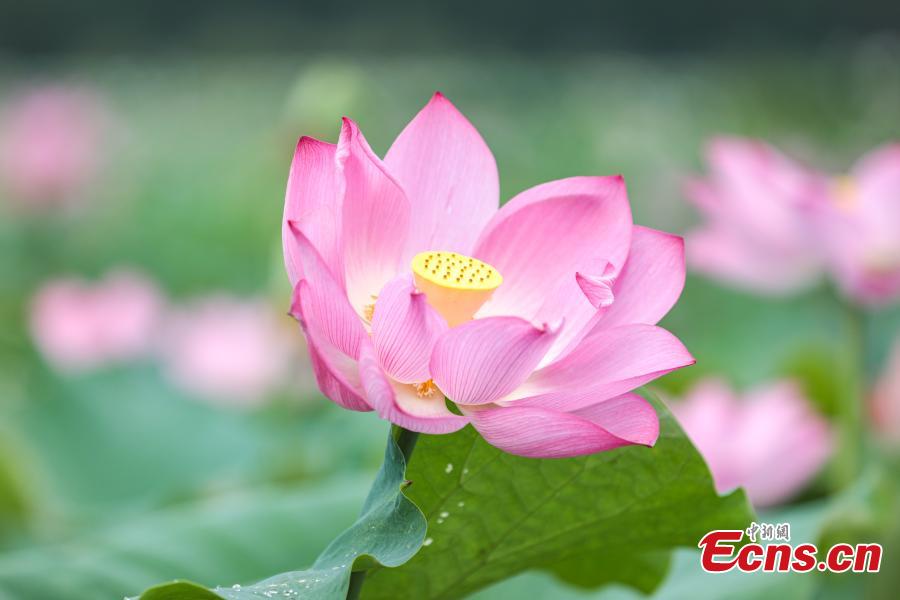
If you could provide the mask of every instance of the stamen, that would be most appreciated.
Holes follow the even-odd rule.
[[[363,314],[364,318],[367,322],[371,324],[374,316],[375,307],[375,303],[378,297],[377,295],[370,295],[373,302],[369,304],[364,305],[363,310]]]
[[[429,398],[433,396],[437,393],[438,389],[436,385],[432,379],[427,380],[427,381],[413,385],[419,398]]]

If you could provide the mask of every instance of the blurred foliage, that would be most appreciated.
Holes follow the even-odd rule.
[[[207,600],[211,598],[223,598],[227,600],[250,600],[261,598],[302,598],[328,600],[348,596],[353,586],[352,572],[384,566],[398,567],[404,564],[419,550],[425,539],[427,524],[421,510],[406,495],[409,484],[406,480],[406,461],[419,435],[391,426],[386,447],[384,461],[366,498],[358,519],[328,544],[309,569],[301,571],[294,570],[271,576],[255,584],[243,586],[239,584],[214,588],[213,593],[198,585],[180,581],[155,586],[141,594],[140,600],[165,600],[169,598],[180,598],[184,600]]]
[[[9,600],[55,598],[121,598],[124,594],[176,576],[226,583],[235,579],[249,581],[276,570],[289,570],[297,565],[310,564],[336,533],[355,518],[369,482],[348,475],[320,483],[313,487],[300,486],[290,491],[268,488],[222,494],[215,498],[200,499],[192,504],[138,516],[55,545],[31,548],[5,553],[0,559],[0,599]]]
[[[506,49],[528,54],[619,49],[654,51],[714,50],[723,48],[802,47],[900,29],[900,11],[893,3],[876,0],[859,0],[852,5],[838,0],[796,0],[787,4],[776,0],[759,0],[751,5],[692,0],[675,3],[654,0],[632,3],[567,0],[548,5],[505,1],[486,3],[473,0],[422,3],[411,0],[385,0],[376,4],[359,0],[348,0],[341,4],[263,0],[250,4],[237,0],[197,1],[186,4],[175,0],[137,1],[125,5],[109,0],[95,0],[89,5],[43,0],[28,3],[7,1],[0,5],[7,17],[0,20],[0,47],[12,52],[42,54],[87,51],[193,51],[238,52],[309,51],[338,47],[347,52],[421,52]]]

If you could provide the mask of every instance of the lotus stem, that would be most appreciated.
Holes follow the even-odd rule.
[[[419,436],[418,432],[411,431],[394,424],[391,429],[391,433],[404,458],[406,465],[408,465],[414,450]],[[358,600],[367,574],[367,570],[351,572],[351,575],[346,600]]]

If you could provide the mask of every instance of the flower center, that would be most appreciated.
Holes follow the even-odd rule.
[[[374,316],[375,307],[375,303],[379,297],[376,295],[370,295],[372,302],[363,306],[363,316],[365,320],[370,325]]]
[[[848,175],[843,175],[833,178],[831,185],[832,195],[835,203],[839,208],[845,211],[850,211],[856,206],[858,199],[857,181],[852,177]]]
[[[503,279],[499,272],[490,265],[477,259],[453,252],[430,251],[417,254],[412,261],[412,268],[417,288],[426,295],[429,304],[445,318],[449,326],[453,327],[472,319],[475,313],[490,297],[495,289],[502,283]]]
[[[427,381],[413,385],[419,398],[430,398],[438,392],[438,388],[432,379],[427,380]]]

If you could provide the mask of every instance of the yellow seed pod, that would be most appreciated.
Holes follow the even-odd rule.
[[[442,315],[452,327],[472,319],[475,313],[490,297],[495,289],[502,283],[503,279],[499,272],[492,266],[477,259],[455,252],[431,251],[417,254],[412,261],[412,268],[417,288],[425,294],[430,305]]]

